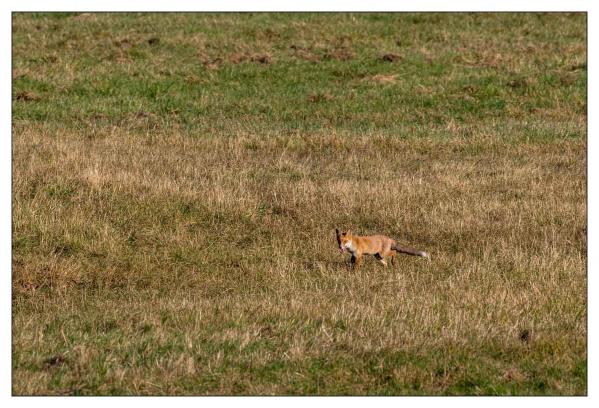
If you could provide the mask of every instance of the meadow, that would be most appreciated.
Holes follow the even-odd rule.
[[[13,17],[12,82],[12,395],[587,395],[586,14],[556,13],[328,13],[324,14],[212,13],[14,13]],[[334,228],[349,229],[361,235],[380,233],[430,253],[432,260],[400,255],[394,267],[384,268],[371,257],[356,271],[336,246]]]

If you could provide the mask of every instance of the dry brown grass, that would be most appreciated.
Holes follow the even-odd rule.
[[[263,367],[278,361],[297,368],[283,371],[285,376],[302,376],[302,361],[395,352],[422,354],[427,350],[474,350],[490,347],[533,354],[546,347],[556,351],[543,354],[544,364],[559,363],[572,370],[575,355],[586,347],[585,143],[574,141],[528,144],[497,136],[491,126],[469,140],[400,139],[379,135],[309,134],[281,137],[244,134],[198,140],[173,133],[134,138],[117,130],[93,140],[70,130],[52,133],[38,126],[19,127],[14,143],[14,228],[22,246],[31,245],[29,253],[17,249],[14,258],[14,346],[31,365],[53,350],[66,350],[68,364],[61,382],[83,381],[81,392],[184,393],[273,393],[302,392],[290,381],[253,381],[244,365]],[[404,256],[396,268],[384,269],[370,261],[359,271],[348,270],[347,263],[336,250],[333,227],[350,227],[361,233],[385,233],[432,253],[432,263]],[[359,377],[349,366],[333,372],[340,377],[315,391],[371,392],[376,376]],[[459,373],[439,384],[420,367],[399,366],[386,373],[401,384],[415,376],[426,392],[441,392],[460,378]],[[15,394],[60,393],[47,385],[47,372],[28,377],[26,368],[15,371]],[[146,365],[125,357],[144,342],[134,334],[147,327],[153,347],[171,350]],[[81,329],[80,317],[101,334],[105,320],[112,321],[105,352]],[[508,382],[529,375],[501,360],[492,364]],[[107,367],[102,383],[94,388],[87,379],[100,359]],[[41,337],[52,320],[67,326],[53,332],[53,347]],[[212,375],[219,379],[208,387],[183,385]],[[530,345],[523,345],[519,338],[523,329],[534,333]],[[37,315],[24,315],[18,311],[37,305]],[[565,384],[562,393],[578,392]],[[86,294],[93,287],[99,295]]]

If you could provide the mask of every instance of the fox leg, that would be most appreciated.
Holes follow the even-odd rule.
[[[390,250],[392,251],[389,251],[388,256],[390,259],[392,267],[393,266],[394,266],[396,251]]]
[[[380,254],[382,253],[378,253],[376,254],[375,255],[376,259],[382,264],[386,267],[387,267],[387,263],[385,259],[384,255]]]
[[[352,255],[351,262],[354,268],[358,268],[360,265],[362,261],[362,256],[360,255]]]
[[[394,267],[394,258],[396,254],[395,250],[389,248],[389,249],[384,250],[377,254],[377,258],[383,263],[383,265],[387,266],[386,259],[386,258],[390,258],[391,263]]]

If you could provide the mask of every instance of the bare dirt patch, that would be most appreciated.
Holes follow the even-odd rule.
[[[382,55],[381,59],[386,62],[399,62],[402,60],[402,56],[398,54],[392,53],[387,53],[383,55]]]
[[[41,97],[35,93],[30,91],[22,91],[15,94],[15,100],[27,102],[38,101],[42,98]]]

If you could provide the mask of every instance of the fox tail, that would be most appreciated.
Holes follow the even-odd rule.
[[[399,244],[395,244],[391,246],[391,250],[392,249],[400,253],[428,258],[430,259],[430,257],[428,253],[424,251],[401,246]]]

